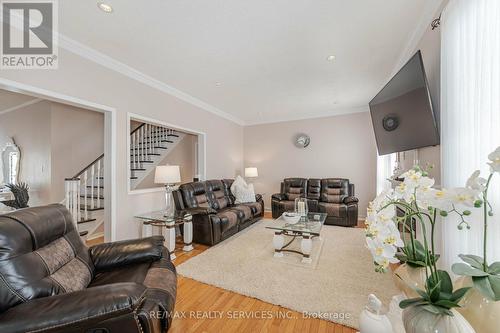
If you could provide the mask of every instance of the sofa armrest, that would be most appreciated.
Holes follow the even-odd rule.
[[[276,200],[281,201],[286,200],[285,194],[283,193],[277,193],[272,195],[272,200]]]
[[[263,200],[263,198],[261,194],[256,194],[255,196],[256,202],[258,202],[262,200]]]
[[[120,266],[145,262],[150,262],[158,260],[163,257],[162,256],[164,238],[161,236],[154,236],[147,238],[100,244],[93,246],[89,248],[90,255],[95,267],[96,271],[101,271],[111,269]]]
[[[135,321],[134,316],[134,311],[142,303],[144,294],[147,288],[136,283],[117,283],[90,288],[75,292],[35,299],[11,308],[0,315],[0,332],[18,333],[25,332],[41,331],[48,332],[55,331],[59,332],[64,331],[72,332],[86,330],[93,328],[105,328],[104,321],[118,316],[123,317],[123,325],[133,325]],[[130,314],[129,318],[125,318],[127,314]]]
[[[206,207],[195,207],[191,208],[186,208],[184,209],[179,213],[184,214],[190,214],[193,216],[198,215],[202,215],[215,214],[216,212],[216,210],[212,208]]]
[[[344,198],[343,203],[347,205],[353,204],[357,204],[359,201],[359,199],[353,196],[347,196],[349,197]]]

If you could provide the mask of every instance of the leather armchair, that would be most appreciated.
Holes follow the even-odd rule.
[[[0,216],[0,280],[2,284],[0,291],[0,333],[32,332],[116,332],[120,333],[139,332],[165,332],[171,325],[170,314],[174,308],[176,293],[176,274],[161,236],[96,245],[89,249],[84,244],[75,228],[71,216],[63,205],[50,205],[20,210]]]

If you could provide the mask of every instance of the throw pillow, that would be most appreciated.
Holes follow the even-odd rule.
[[[256,202],[255,194],[253,184],[247,184],[241,176],[237,176],[235,180],[231,186],[231,191],[235,197],[235,202],[236,204]]]

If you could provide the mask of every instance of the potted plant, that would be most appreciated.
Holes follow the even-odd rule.
[[[455,274],[462,276],[456,283],[462,286],[474,286],[464,297],[461,303],[464,306],[459,310],[462,314],[478,332],[491,333],[500,331],[500,262],[488,263],[487,258],[488,222],[488,218],[493,216],[493,208],[488,198],[488,194],[492,179],[495,173],[500,173],[500,147],[499,147],[488,156],[489,160],[490,170],[489,176],[485,179],[480,176],[480,171],[476,170],[471,176],[467,182],[467,187],[480,193],[480,199],[476,200],[475,207],[482,207],[483,221],[483,257],[469,254],[458,256],[465,262],[453,264],[452,269]]]
[[[475,332],[468,323],[454,308],[459,307],[459,303],[470,287],[465,287],[455,290],[448,272],[437,269],[438,256],[435,251],[434,237],[438,216],[447,216],[454,212],[461,220],[459,226],[468,225],[464,217],[470,215],[469,210],[460,211],[456,208],[459,204],[474,205],[477,193],[470,188],[458,188],[451,190],[437,190],[433,188],[434,180],[428,177],[427,171],[417,166],[402,175],[405,180],[394,190],[387,190],[380,195],[369,205],[366,223],[366,236],[367,244],[374,258],[376,272],[387,272],[391,263],[398,263],[403,260],[409,265],[422,267],[426,279],[416,286],[409,282],[403,281],[413,289],[415,296],[401,302],[400,307],[405,309],[402,314],[406,332],[445,332],[450,333]],[[411,223],[417,223],[421,229],[421,242],[418,238]],[[403,225],[403,238],[400,233],[398,225]],[[396,206],[401,213],[396,217]],[[397,253],[398,248],[402,248],[402,253]],[[430,230],[430,237],[426,233]]]

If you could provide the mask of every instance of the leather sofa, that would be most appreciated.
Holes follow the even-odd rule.
[[[264,203],[261,195],[256,195],[256,202],[252,203],[236,204],[234,195],[231,192],[230,188],[233,182],[232,178],[231,179],[213,180],[193,182],[180,185],[178,190],[173,191],[174,200],[177,211],[181,211],[192,214],[193,218],[193,242],[208,245],[214,245],[228,238],[251,225],[262,218],[264,213]]]
[[[273,218],[278,218],[286,211],[294,211],[295,198],[307,198],[309,212],[318,212],[327,213],[328,217],[324,223],[329,225],[348,226],[353,227],[357,225],[358,221],[358,200],[355,196],[355,191],[354,184],[351,184],[348,179],[338,178],[315,179],[295,178],[286,178],[281,184],[281,193],[273,194],[271,200]]]
[[[20,210],[0,216],[0,333],[31,332],[82,332],[95,333],[164,332],[170,327],[176,296],[177,279],[175,269],[169,258],[169,253],[163,245],[163,236],[101,244],[87,248],[76,230],[71,215],[63,205],[50,205]]]

